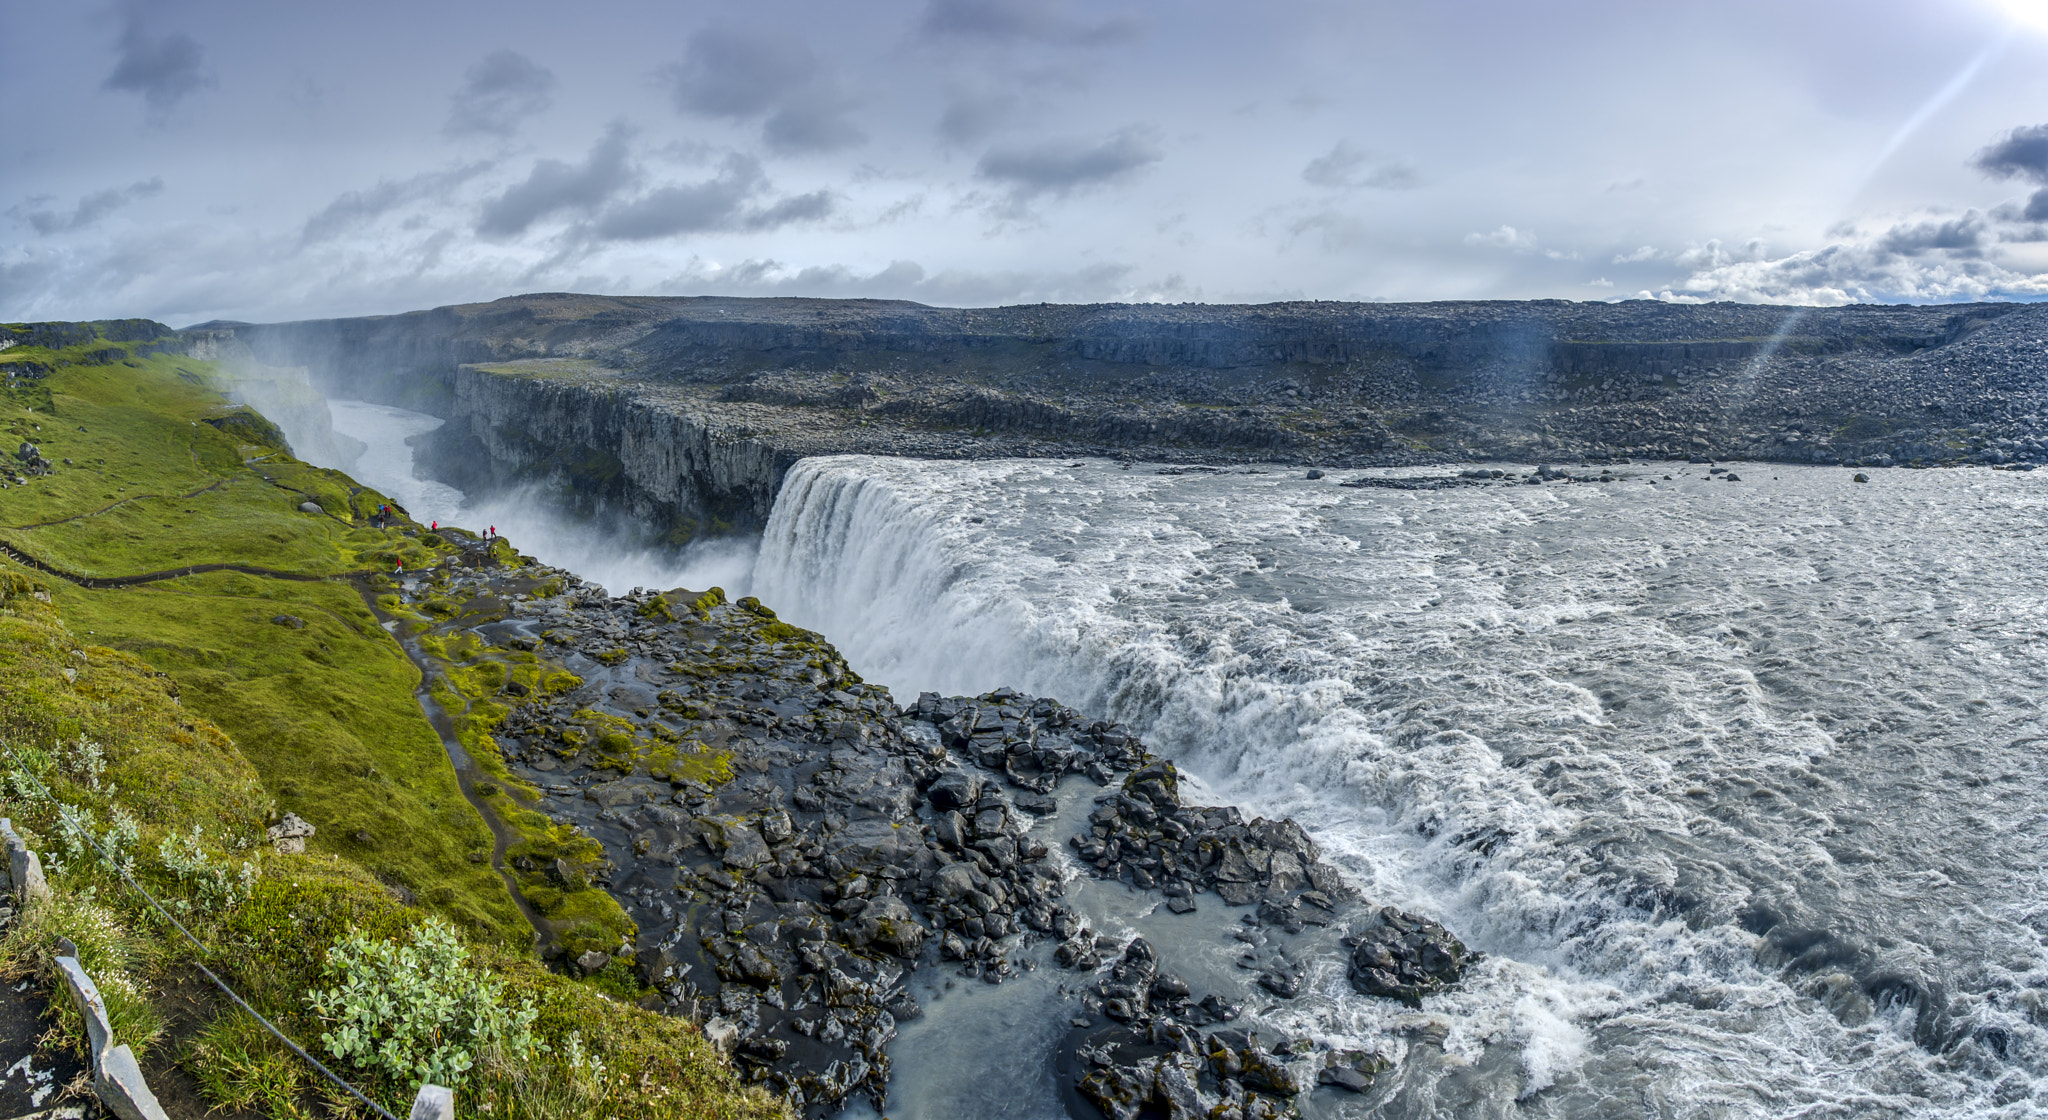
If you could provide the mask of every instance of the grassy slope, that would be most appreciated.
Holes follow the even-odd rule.
[[[473,934],[523,948],[532,936],[493,870],[469,857],[492,846],[488,830],[465,803],[437,738],[411,696],[419,676],[348,585],[215,573],[122,589],[92,591],[50,580],[65,615],[99,644],[136,653],[179,683],[188,703],[239,742],[281,809],[298,812],[319,827],[310,847],[352,858],[389,885],[410,891]],[[296,462],[276,446],[242,441],[265,436],[261,424],[207,422],[238,416],[207,384],[209,364],[162,353],[115,364],[61,366],[41,384],[45,404],[0,404],[0,421],[37,442],[45,458],[74,465],[0,493],[0,538],[47,563],[88,576],[124,576],[204,563],[239,563],[309,576],[390,566],[401,550],[417,568],[430,556],[416,541],[368,527],[364,514],[385,500],[341,475]],[[304,631],[272,624],[281,613],[304,619]],[[310,497],[335,514],[299,512]],[[63,356],[31,352],[23,356],[56,364]]]
[[[485,1069],[464,1099],[497,1115],[775,1115],[774,1106],[738,1090],[695,1032],[543,971],[523,950],[532,936],[489,864],[490,832],[463,798],[439,740],[413,698],[421,677],[349,584],[216,573],[93,592],[0,560],[0,741],[15,749],[0,765],[36,773],[104,824],[117,808],[139,819],[138,869],[162,891],[198,891],[149,859],[163,837],[199,825],[222,866],[249,860],[262,871],[247,899],[194,915],[246,991],[313,1045],[320,1029],[303,1006],[331,940],[353,929],[399,935],[427,915],[397,900],[399,886],[463,930],[491,969],[543,1009],[536,1032],[555,1047],[547,1056]],[[0,397],[0,431],[38,443],[46,459],[73,461],[53,476],[0,490],[0,540],[47,563],[84,574],[115,577],[209,562],[249,564],[307,576],[428,565],[433,543],[366,528],[381,496],[288,457],[262,418],[231,408],[208,388],[207,363],[161,354],[70,365],[110,344],[97,342],[58,354],[19,346],[0,352],[0,362],[33,361],[56,368],[46,380],[17,380]],[[127,1035],[145,1041],[155,1028],[154,993],[186,951],[81,851],[57,865],[62,929],[26,921],[0,948],[0,965],[47,968],[49,941],[68,932],[109,975]],[[179,1055],[214,1100],[284,1116],[313,1099],[302,1066],[229,1013],[206,1027]],[[303,858],[267,853],[259,831],[270,813],[292,809],[320,827]],[[0,783],[0,815],[13,815],[54,852],[55,806],[35,801],[20,781]],[[104,783],[88,783],[81,733],[111,758]],[[397,1104],[411,1089],[378,1082]],[[592,1059],[569,1061],[571,1036]],[[303,630],[273,623],[279,614],[304,620]],[[309,497],[329,512],[300,513]]]

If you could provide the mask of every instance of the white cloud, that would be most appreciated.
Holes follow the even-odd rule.
[[[1734,250],[1713,239],[1688,249],[1676,259],[1692,273],[1655,297],[1679,302],[1723,300],[1831,306],[1867,302],[1947,302],[2048,296],[2048,272],[2032,272],[1999,259],[1989,234],[1997,219],[1974,211],[1958,215],[1912,215],[1866,230],[1853,226],[1840,232],[1847,236],[1823,247],[1772,256],[1762,241],[1753,240]]]
[[[1534,230],[1519,230],[1512,225],[1502,224],[1495,230],[1484,233],[1472,233],[1465,235],[1464,244],[1471,246],[1502,249],[1520,253],[1534,253],[1541,247]]]

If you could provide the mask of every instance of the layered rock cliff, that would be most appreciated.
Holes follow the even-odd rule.
[[[2024,463],[2042,458],[2048,379],[2048,307],[2008,304],[1803,309],[1738,305],[1515,303],[1034,306],[954,310],[894,301],[621,297],[543,294],[385,317],[268,325],[218,324],[270,366],[304,366],[327,392],[419,408],[451,420],[426,457],[447,477],[472,488],[540,482],[589,511],[620,511],[686,532],[759,523],[788,465],[804,455],[854,451],[934,457],[1103,455],[1180,462],[1258,461],[1342,467],[1482,458],[1551,461],[1671,456],[1860,463]]]

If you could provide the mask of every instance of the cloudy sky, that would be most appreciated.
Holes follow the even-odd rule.
[[[0,7],[0,126],[0,318],[277,319],[390,312],[532,291],[870,296],[970,305],[1026,301],[1535,298],[1837,302],[2048,298],[2048,0],[1730,0],[1686,5],[1598,0],[1438,0],[1426,3],[1016,0],[700,3],[462,3],[18,0]]]

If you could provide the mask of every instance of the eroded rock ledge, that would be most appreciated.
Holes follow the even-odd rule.
[[[679,590],[609,596],[571,576],[478,544],[465,565],[411,578],[388,603],[411,644],[445,654],[444,671],[474,694],[479,682],[505,681],[468,710],[493,713],[491,732],[465,741],[504,785],[490,788],[500,813],[544,813],[560,831],[602,846],[543,867],[513,848],[514,878],[534,897],[590,881],[622,905],[633,926],[612,946],[572,912],[542,904],[541,932],[558,967],[613,976],[628,961],[650,1009],[696,1018],[747,1072],[811,1117],[831,1114],[852,1096],[886,1097],[897,1025],[922,1013],[912,988],[933,975],[997,984],[1038,968],[1074,969],[1061,1065],[1075,1113],[1124,1117],[1155,1105],[1170,1114],[1245,1118],[1288,1114],[1300,1093],[1364,1089],[1391,1060],[1382,1053],[1319,1051],[1308,1042],[1237,1027],[1244,993],[1193,991],[1147,943],[1099,932],[1069,894],[1077,876],[1124,884],[1179,914],[1213,914],[1216,938],[1243,942],[1242,965],[1264,999],[1295,999],[1317,948],[1302,935],[1333,926],[1355,930],[1348,968],[1361,997],[1416,1002],[1458,979],[1474,956],[1434,922],[1362,904],[1299,824],[1186,803],[1172,762],[1154,757],[1128,729],[1008,688],[977,697],[923,696],[907,709],[859,678],[820,636],[783,624],[761,603]],[[545,665],[550,686],[537,691],[487,666],[524,659]]]

